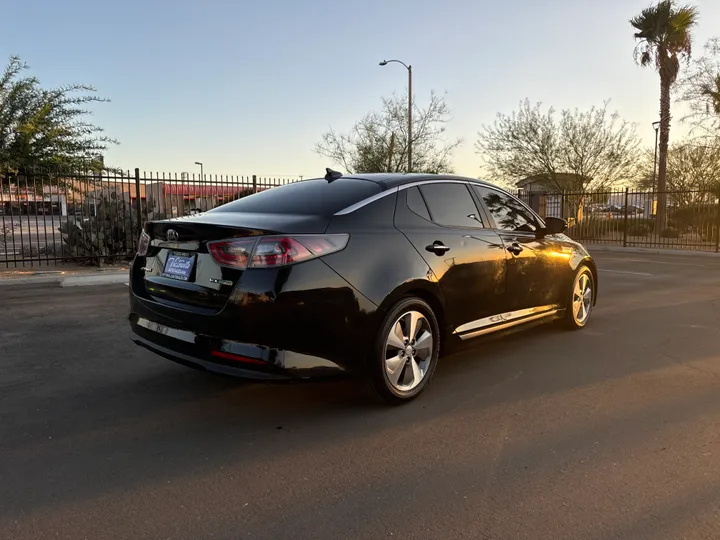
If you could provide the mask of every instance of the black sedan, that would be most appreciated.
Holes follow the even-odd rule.
[[[367,378],[378,395],[389,403],[401,403],[417,397],[429,384],[442,352],[455,343],[529,323],[554,320],[571,330],[586,327],[597,298],[597,268],[588,251],[565,235],[565,220],[540,217],[517,198],[491,184],[469,178],[421,174],[342,174],[329,170],[325,178],[307,180],[254,194],[196,216],[149,222],[145,225],[130,273],[130,319],[134,342],[171,360],[208,371],[258,379],[302,379],[341,373],[359,374]]]

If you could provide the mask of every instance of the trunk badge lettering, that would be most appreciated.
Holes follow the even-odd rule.
[[[229,280],[224,280],[213,278],[209,278],[209,282],[227,286],[232,286],[233,282]]]

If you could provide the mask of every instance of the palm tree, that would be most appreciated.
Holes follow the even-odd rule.
[[[674,0],[660,0],[657,4],[645,9],[637,16],[631,19],[630,23],[636,30],[634,36],[638,43],[635,49],[635,57],[639,64],[644,67],[653,65],[660,75],[660,119],[658,165],[658,206],[656,218],[656,226],[659,230],[664,227],[666,211],[666,178],[670,123],[671,88],[678,78],[681,60],[690,58],[692,46],[692,30],[697,21],[698,11],[694,5],[677,6]]]

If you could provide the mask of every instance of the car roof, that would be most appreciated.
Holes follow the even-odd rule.
[[[343,175],[340,179],[356,179],[370,181],[378,184],[383,191],[389,189],[415,182],[426,181],[432,181],[455,180],[470,182],[485,185],[493,185],[488,182],[473,178],[451,175],[419,173],[363,173],[359,174],[351,174]]]

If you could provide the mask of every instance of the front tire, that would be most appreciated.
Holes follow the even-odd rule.
[[[388,313],[383,322],[370,359],[370,379],[376,395],[388,404],[397,405],[411,401],[421,394],[427,387],[434,373],[438,361],[440,344],[440,332],[436,317],[429,305],[419,298],[412,297],[401,300]]]
[[[593,311],[595,296],[595,279],[589,267],[585,265],[581,265],[578,269],[569,292],[564,315],[561,321],[562,326],[570,330],[578,330],[584,328],[587,324]]]

